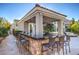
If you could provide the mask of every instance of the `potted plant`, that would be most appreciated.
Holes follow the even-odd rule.
[[[46,26],[44,26],[44,32],[45,34],[43,35],[49,35],[51,33],[49,32],[53,32],[55,29],[54,30],[54,25],[52,24],[46,24]]]

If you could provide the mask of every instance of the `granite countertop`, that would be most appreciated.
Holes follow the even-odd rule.
[[[73,37],[77,37],[78,35],[70,32],[66,32],[67,36]]]

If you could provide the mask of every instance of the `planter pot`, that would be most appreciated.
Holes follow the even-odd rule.
[[[1,43],[4,39],[3,37],[0,37],[0,45]]]

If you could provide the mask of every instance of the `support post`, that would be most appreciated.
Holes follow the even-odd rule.
[[[26,22],[24,22],[24,30],[25,34],[28,34],[28,23]]]
[[[58,22],[58,34],[63,35],[64,33],[63,34],[64,28],[64,22],[65,21],[61,20],[59,21]]]
[[[42,13],[37,13],[36,16],[36,38],[43,38],[43,17]]]

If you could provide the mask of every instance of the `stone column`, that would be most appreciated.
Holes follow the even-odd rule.
[[[42,38],[43,36],[43,17],[42,13],[37,13],[36,16],[36,38]]]
[[[24,22],[24,31],[26,35],[28,32],[28,23],[26,22]]]
[[[32,23],[32,37],[35,37],[35,25],[36,24]]]
[[[61,20],[59,21],[58,22],[58,34],[59,34],[63,35],[64,27],[63,29],[64,25],[63,22],[65,21]]]
[[[57,21],[56,23],[56,32],[58,31],[57,28],[58,30]]]
[[[30,35],[30,23],[28,23],[28,35]]]

